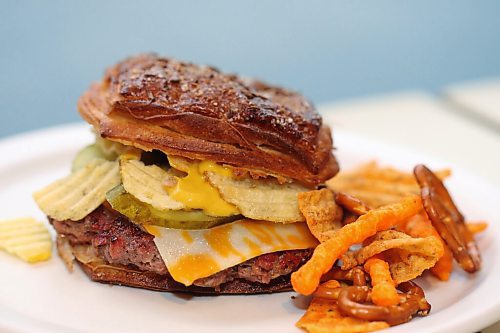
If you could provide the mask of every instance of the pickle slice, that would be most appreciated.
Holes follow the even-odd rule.
[[[194,210],[190,211],[182,210],[159,210],[148,204],[142,202],[126,191],[121,184],[107,193],[106,198],[112,208],[129,218],[133,223],[140,224],[154,225],[162,227],[178,229],[207,229],[225,223],[232,221],[238,218],[237,216],[225,217],[215,217],[207,215],[200,210]]]
[[[79,170],[88,165],[91,161],[99,158],[108,160],[112,160],[116,159],[116,156],[110,156],[104,153],[96,143],[91,145],[87,146],[79,151],[74,159],[72,163],[71,171],[74,172]]]
[[[127,146],[120,143],[101,138],[101,137],[97,135],[95,143],[85,147],[78,152],[72,163],[71,171],[74,172],[84,167],[93,160],[100,158],[105,160],[112,161],[116,160],[119,156],[123,154],[127,154],[141,156],[141,150],[131,146]]]
[[[98,135],[96,135],[96,146],[107,156],[111,159],[115,159],[119,156],[128,153],[134,152],[140,154],[141,150],[132,146],[128,146],[118,142],[105,139]]]

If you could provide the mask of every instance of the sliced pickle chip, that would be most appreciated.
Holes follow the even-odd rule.
[[[140,155],[142,151],[136,147],[125,145],[121,143],[103,138],[96,134],[96,146],[109,158],[114,160],[121,155],[127,154]]]
[[[110,161],[114,161],[121,155],[135,155],[140,158],[141,154],[141,150],[131,146],[127,146],[120,143],[108,140],[96,135],[96,142],[81,149],[77,154],[72,163],[71,171],[74,172],[84,167],[93,160],[98,159],[104,159]]]
[[[91,145],[87,146],[79,151],[74,159],[72,163],[71,171],[73,172],[77,171],[81,169],[87,165],[93,160],[98,159],[114,160],[118,156],[111,156],[104,153],[96,143]]]
[[[142,202],[126,191],[121,184],[107,193],[106,198],[112,208],[129,218],[133,222],[139,224],[155,225],[162,227],[178,229],[207,229],[224,223],[231,222],[240,216],[224,217],[225,218],[209,216],[199,210],[186,211],[184,210],[159,210],[148,204]]]

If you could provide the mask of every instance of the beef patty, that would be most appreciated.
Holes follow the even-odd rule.
[[[140,226],[133,223],[126,217],[106,206],[102,205],[80,221],[64,221],[50,220],[59,235],[65,237],[73,248],[80,248],[84,247],[91,250],[94,255],[107,264],[123,269],[133,269],[138,275],[142,272],[155,281],[172,280],[154,242],[154,236],[146,232]],[[205,278],[199,279],[194,282],[195,286],[211,289],[216,292],[232,290],[234,286],[246,286],[241,291],[245,292],[246,288],[259,292],[276,290],[271,285],[276,284],[280,286],[280,290],[289,288],[289,275],[296,270],[308,260],[313,252],[310,248],[303,250],[293,250],[270,253],[259,256]],[[144,287],[149,287],[142,285],[135,285],[129,281],[108,281],[109,282]],[[150,289],[166,290],[159,287],[150,287]],[[90,276],[95,280],[99,280],[98,276]],[[130,279],[128,276],[120,279]],[[141,281],[145,278],[140,276]]]

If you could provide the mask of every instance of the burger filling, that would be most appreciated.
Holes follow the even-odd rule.
[[[294,271],[307,260],[317,241],[311,234],[298,207],[297,194],[311,189],[298,183],[270,176],[255,177],[255,172],[243,173],[231,166],[206,160],[193,160],[178,156],[169,156],[159,151],[146,152],[137,148],[110,141],[97,136],[96,143],[80,151],[73,163],[71,175],[48,186],[34,195],[39,206],[50,218],[58,234],[75,247],[84,248],[88,254],[110,265],[121,266],[163,276],[168,275],[181,284],[218,288],[228,282],[239,279],[255,283],[267,284]]]
[[[122,266],[131,269],[154,273],[160,275],[169,275],[168,271],[154,242],[154,236],[146,232],[139,226],[133,223],[127,218],[106,206],[102,205],[82,220],[78,221],[59,221],[51,219],[52,224],[59,235],[66,238],[72,246],[85,246],[90,253],[108,264]],[[195,280],[193,284],[197,286],[213,288],[217,290],[226,283],[238,279],[261,284],[268,284],[279,277],[286,276],[300,267],[312,255],[312,250],[307,249],[267,253],[226,269],[207,277]]]

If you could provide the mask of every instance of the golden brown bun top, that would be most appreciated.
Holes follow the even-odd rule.
[[[148,150],[157,149],[169,154],[195,159],[204,159],[294,179],[309,185],[320,184],[338,172],[338,165],[332,153],[332,141],[329,127],[322,125],[321,117],[304,97],[296,93],[255,81],[247,82],[237,76],[221,73],[215,68],[195,65],[153,55],[141,55],[127,59],[108,69],[102,82],[94,84],[79,100],[79,110],[84,119],[91,123],[103,137]]]

